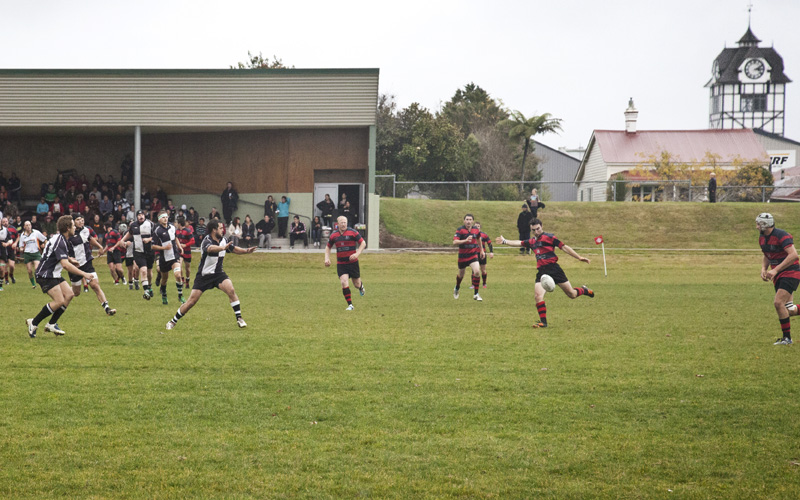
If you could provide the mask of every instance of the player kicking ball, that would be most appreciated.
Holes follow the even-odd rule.
[[[236,317],[237,325],[244,329],[247,325],[242,317],[239,298],[236,293],[231,280],[223,270],[223,260],[226,252],[232,252],[236,254],[248,254],[256,251],[256,246],[245,249],[234,246],[232,242],[228,242],[222,234],[223,228],[219,220],[213,219],[207,226],[208,233],[201,243],[201,256],[192,291],[187,301],[180,306],[175,315],[166,325],[166,330],[172,330],[180,319],[196,304],[203,293],[208,290],[218,288],[227,294]]]
[[[581,256],[568,246],[556,238],[554,234],[543,232],[541,219],[535,218],[530,221],[531,231],[534,237],[528,240],[506,240],[502,235],[495,239],[498,244],[524,248],[533,250],[537,260],[537,273],[535,285],[535,299],[540,321],[533,324],[534,328],[547,328],[546,308],[544,297],[546,291],[541,282],[541,276],[549,275],[571,300],[583,295],[594,298],[594,292],[585,285],[579,288],[573,288],[562,269],[557,263],[558,259],[554,248],[559,248],[569,255],[582,262],[590,263],[590,259]]]

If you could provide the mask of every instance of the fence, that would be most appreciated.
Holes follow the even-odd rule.
[[[386,197],[415,198],[453,200],[489,200],[510,201],[519,200],[521,196],[530,192],[535,187],[544,201],[552,200],[550,194],[557,185],[577,185],[572,181],[552,182],[487,181],[397,181],[395,175],[376,175],[376,194]],[[649,201],[700,202],[709,201],[707,186],[692,184],[691,180],[656,180],[650,181],[611,180],[607,181],[581,181],[576,199],[554,201]],[[790,198],[794,192],[800,190],[800,186],[781,185],[777,186],[762,185],[757,186],[718,185],[716,202],[766,202],[773,198]]]

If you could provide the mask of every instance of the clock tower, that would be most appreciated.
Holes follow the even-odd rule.
[[[785,86],[791,81],[784,73],[783,59],[772,47],[766,48],[759,47],[760,40],[756,37],[748,25],[747,31],[738,42],[738,48],[725,48],[714,61],[712,67],[712,79],[704,86],[710,89],[709,129],[730,129],[755,128],[783,136],[785,125]]]

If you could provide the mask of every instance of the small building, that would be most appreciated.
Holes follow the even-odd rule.
[[[537,141],[533,141],[535,146],[534,154],[539,160],[538,167],[542,174],[542,189],[547,191],[547,199],[553,201],[575,201],[577,194],[577,189],[574,183],[575,176],[581,161],[564,151],[554,149]]]
[[[700,164],[708,153],[718,156],[716,166],[727,170],[734,168],[737,161],[762,161],[766,167],[768,161],[766,151],[754,132],[749,129],[648,131],[637,131],[636,124],[638,113],[631,100],[626,111],[626,130],[594,130],[574,179],[577,189],[577,201],[600,201],[640,199],[653,199],[654,190],[661,182],[647,171],[647,159],[668,151],[676,161]],[[619,176],[640,192],[615,193],[611,181]]]

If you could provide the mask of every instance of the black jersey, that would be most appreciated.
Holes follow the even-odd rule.
[[[68,258],[70,253],[68,241],[59,233],[50,237],[45,246],[40,263],[36,270],[36,278],[60,278],[62,269],[61,260]]]
[[[224,236],[219,242],[214,241],[209,234],[202,241],[200,248],[202,254],[198,268],[197,277],[210,275],[219,273],[223,273],[223,261],[226,251],[224,250],[217,252],[209,252],[208,249],[210,246],[215,245],[225,247],[229,244]]]

